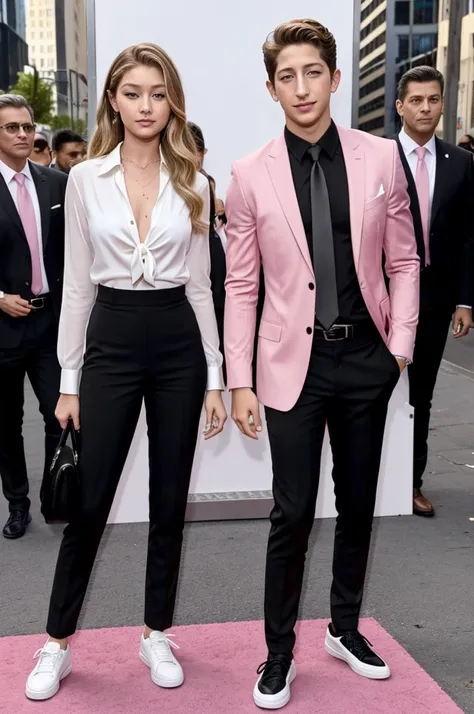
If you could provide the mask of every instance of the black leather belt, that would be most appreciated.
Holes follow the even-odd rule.
[[[371,323],[364,322],[359,324],[334,324],[329,330],[325,330],[321,325],[315,325],[315,336],[330,342],[350,340],[357,338],[376,338],[378,334],[376,327]]]
[[[42,309],[50,304],[51,300],[50,295],[46,293],[46,295],[35,297],[29,300],[30,304],[34,310],[38,310]]]

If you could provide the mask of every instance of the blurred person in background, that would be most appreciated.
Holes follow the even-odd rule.
[[[408,368],[410,395],[410,403],[414,408],[413,512],[418,516],[431,517],[436,513],[431,502],[421,491],[428,458],[428,437],[432,398],[450,326],[456,339],[467,335],[472,324],[472,315],[474,271],[474,226],[471,214],[471,202],[474,195],[474,165],[470,154],[436,137],[435,132],[443,112],[444,76],[431,66],[420,66],[407,71],[399,82],[396,106],[404,125],[396,139],[408,186],[410,204],[421,267],[420,286],[420,310],[413,361]]]
[[[33,149],[29,157],[29,160],[39,165],[49,167],[51,163],[52,157],[51,150],[48,141],[45,136],[39,133],[35,133]]]
[[[9,504],[10,516],[3,530],[4,538],[15,539],[23,536],[30,521],[29,487],[22,432],[25,376],[29,379],[39,403],[45,426],[45,473],[48,472],[62,429],[54,416],[59,392],[60,370],[57,355],[58,324],[62,293],[64,254],[64,205],[67,180],[65,176],[49,168],[27,161],[34,147],[35,129],[32,109],[21,95],[0,95],[0,472],[4,495]]]
[[[465,134],[465,135],[461,137],[458,143],[458,147],[462,148],[473,153],[474,153],[474,138],[473,136],[469,134]]]
[[[203,132],[199,126],[191,122],[187,122],[195,142],[198,169],[208,180],[210,188],[209,240],[211,263],[211,285],[215,312],[218,328],[221,354],[223,351],[223,331],[225,300],[225,283],[226,271],[225,250],[220,236],[217,231],[226,223],[224,202],[217,197],[215,180],[203,169],[204,158],[207,153]],[[222,367],[225,379],[225,360]]]
[[[55,133],[52,142],[53,156],[55,164],[55,168],[68,175],[72,167],[85,160],[87,156],[87,146],[85,140],[77,133],[69,129],[63,129]]]

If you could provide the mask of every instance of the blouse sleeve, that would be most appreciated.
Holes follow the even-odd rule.
[[[195,313],[200,331],[208,368],[207,390],[224,390],[222,371],[223,357],[219,350],[219,339],[211,288],[209,239],[207,230],[205,234],[192,234],[187,255],[187,265],[189,273],[189,279],[186,285],[186,295]],[[204,201],[202,219],[209,226],[210,208],[210,192],[207,180],[202,185],[198,190]]]
[[[65,201],[65,257],[63,295],[58,338],[58,358],[62,369],[60,388],[60,393],[77,395],[79,391],[79,384],[84,352],[85,333],[91,310],[95,300],[96,287],[91,280],[90,273],[93,257],[93,249],[90,241],[87,218],[80,191],[73,171],[68,178]]]

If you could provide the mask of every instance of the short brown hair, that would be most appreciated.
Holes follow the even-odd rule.
[[[309,19],[297,19],[280,24],[267,38],[263,46],[264,61],[269,80],[273,85],[279,55],[282,50],[288,46],[295,44],[311,44],[319,50],[322,58],[328,66],[332,77],[337,67],[337,48],[335,39],[331,32],[319,22]]]
[[[401,78],[398,85],[398,100],[403,102],[407,96],[409,83],[411,82],[424,83],[435,81],[440,84],[441,96],[444,94],[444,77],[436,68],[429,66],[418,66],[407,71]]]

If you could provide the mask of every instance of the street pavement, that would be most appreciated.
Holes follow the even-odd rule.
[[[449,335],[444,355],[446,361],[474,372],[474,328],[465,338],[454,339],[451,334]]]

